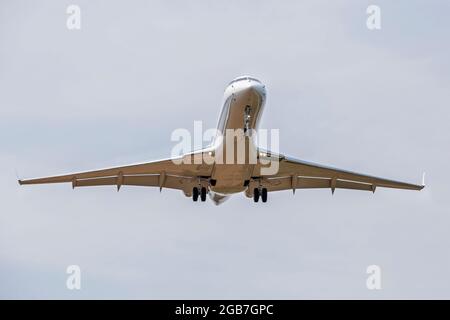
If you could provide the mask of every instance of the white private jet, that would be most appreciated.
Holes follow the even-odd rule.
[[[256,152],[256,163],[251,163],[247,155],[243,163],[226,163],[215,161],[219,156],[223,159],[225,152],[226,138],[216,140],[210,147],[172,158],[149,162],[42,178],[19,180],[19,185],[72,182],[72,187],[115,185],[118,191],[122,185],[144,186],[177,189],[195,201],[200,197],[201,201],[205,201],[208,193],[214,203],[218,205],[235,193],[245,192],[246,196],[258,202],[261,197],[262,202],[266,202],[268,192],[287,190],[314,188],[329,188],[333,194],[336,188],[373,191],[378,187],[418,190],[424,189],[424,181],[419,185],[402,182],[366,175],[295,159],[282,155],[258,149],[252,141],[251,146]],[[257,129],[266,99],[265,86],[258,80],[248,75],[232,80],[224,92],[224,102],[218,125],[218,132],[227,132],[231,129],[244,131],[242,139],[248,137],[248,131]],[[268,175],[261,174],[263,168],[272,161],[277,161],[278,170]],[[194,158],[200,156],[201,160],[199,164]],[[209,162],[203,159],[209,157]]]

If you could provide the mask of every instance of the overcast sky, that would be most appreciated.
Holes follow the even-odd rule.
[[[450,298],[450,196],[450,131],[450,26],[448,1],[283,1],[195,1],[102,1],[98,0],[44,1],[0,1],[0,298],[8,298],[390,298]],[[302,159],[389,178],[420,183],[423,170],[427,173],[427,187],[421,192],[377,188],[376,194],[338,189],[332,197],[330,190],[299,190],[294,197],[290,191],[269,194],[268,204],[257,203],[239,193],[217,208],[212,202],[194,203],[179,191],[124,186],[118,194],[114,187],[72,189],[69,184],[18,187],[15,170],[23,179],[168,157],[174,144],[169,137],[175,128],[192,129],[194,120],[203,120],[206,128],[216,126],[224,88],[230,80],[246,73],[266,83],[268,98],[262,121],[262,128],[280,128],[280,152]],[[366,267],[375,264],[382,268],[382,290],[366,289]],[[368,4],[378,4],[381,9],[381,30],[369,31],[366,26]],[[66,289],[67,265],[81,266],[81,291]],[[66,9],[71,3],[81,7],[81,30],[68,30]]]

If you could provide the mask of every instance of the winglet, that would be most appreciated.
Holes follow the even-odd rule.
[[[17,181],[18,181],[19,185],[22,185],[23,184],[22,181],[19,176],[17,169],[15,169],[15,173]]]
[[[426,184],[425,183],[425,178],[426,174],[427,173],[423,172],[422,181],[422,185],[424,188]]]

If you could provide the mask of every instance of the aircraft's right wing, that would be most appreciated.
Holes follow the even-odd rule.
[[[186,194],[190,194],[193,185],[198,182],[199,177],[207,177],[211,175],[212,165],[208,165],[203,162],[196,164],[194,153],[181,158],[169,159],[109,168],[90,171],[73,173],[62,175],[38,178],[19,180],[19,184],[23,185],[34,184],[63,183],[71,183],[73,188],[85,186],[92,186],[115,185],[119,191],[121,185],[148,186],[154,186],[162,188],[169,188],[183,190]],[[182,158],[185,162],[180,162]]]
[[[266,160],[278,161],[278,170],[274,175],[262,176],[260,184],[269,191],[274,191],[316,188],[326,188],[331,189],[333,193],[336,188],[371,191],[374,192],[377,187],[416,190],[420,190],[424,188],[424,182],[420,185],[403,182],[359,173],[295,159],[280,155],[271,155],[270,152],[264,152],[267,153]],[[256,171],[262,168],[257,166]],[[254,174],[254,176],[258,176],[258,173]]]

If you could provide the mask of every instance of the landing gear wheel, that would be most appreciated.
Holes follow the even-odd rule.
[[[254,189],[253,198],[255,203],[259,201],[260,193],[258,188],[256,188]]]
[[[201,192],[200,197],[201,195],[201,200],[202,202],[206,201],[206,199],[207,191],[205,187],[203,187],[201,188]]]
[[[267,195],[268,193],[266,188],[264,188],[262,189],[261,198],[263,203],[266,203],[267,201]]]
[[[192,198],[195,203],[198,199],[199,195],[199,191],[197,187],[194,187],[193,190]]]

